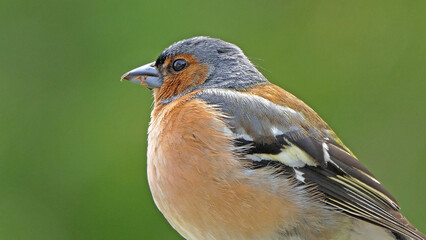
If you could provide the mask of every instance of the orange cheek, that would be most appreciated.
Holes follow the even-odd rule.
[[[203,84],[206,79],[208,75],[208,65],[200,64],[194,57],[186,55],[181,55],[174,58],[182,58],[186,60],[190,65],[185,69],[178,73],[168,73],[164,78],[164,82],[158,92],[156,97],[156,101],[158,101],[172,97],[180,94],[199,85]],[[171,59],[167,62],[170,63]]]

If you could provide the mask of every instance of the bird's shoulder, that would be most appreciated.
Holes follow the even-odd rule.
[[[231,89],[207,89],[199,92],[193,97],[204,101],[227,117],[226,121],[235,146],[240,148],[244,159],[251,164],[251,168],[256,169],[267,167],[273,167],[277,169],[276,173],[292,177],[301,185],[311,186],[322,195],[324,202],[332,208],[352,216],[389,229],[397,235],[400,234],[420,240],[422,235],[399,213],[399,206],[394,198],[342,142],[328,125],[308,106],[302,101],[283,89],[268,82],[251,88],[238,91]]]

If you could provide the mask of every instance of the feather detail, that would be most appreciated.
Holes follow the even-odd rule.
[[[217,107],[220,112],[229,117],[227,124],[234,137],[234,146],[243,147],[240,155],[258,169],[264,166],[273,166],[277,168],[276,174],[290,173],[300,185],[313,185],[323,196],[323,201],[330,206],[356,218],[372,223],[390,230],[395,234],[409,237],[417,240],[421,240],[425,237],[418,231],[398,212],[399,207],[396,201],[390,193],[386,191],[380,183],[358,160],[321,118],[304,103],[285,91],[271,84],[264,84],[242,92],[220,89],[209,89],[199,92],[196,97],[203,100],[209,104]],[[260,91],[266,87],[269,91]]]

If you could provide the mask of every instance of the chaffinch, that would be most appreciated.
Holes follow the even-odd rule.
[[[426,239],[424,235],[411,225],[399,212],[399,206],[393,197],[342,142],[328,125],[306,104],[288,92],[268,81],[253,65],[237,46],[218,39],[206,37],[196,37],[180,41],[165,49],[156,61],[130,71],[121,78],[153,89],[154,103],[148,133],[148,146],[147,157],[149,186],[156,205],[171,225],[186,239],[289,239],[293,240],[336,239]]]

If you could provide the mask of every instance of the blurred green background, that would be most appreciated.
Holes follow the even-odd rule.
[[[119,77],[127,71],[156,59],[163,49],[175,41],[198,35],[217,37],[238,44],[269,79],[303,99],[321,115],[398,200],[406,217],[422,231],[426,231],[425,146],[426,60],[425,1],[224,1],[73,1],[8,1],[0,0],[0,239],[180,239],[158,211],[153,203],[146,180],[146,134],[152,102],[151,92],[128,82],[120,84]]]

